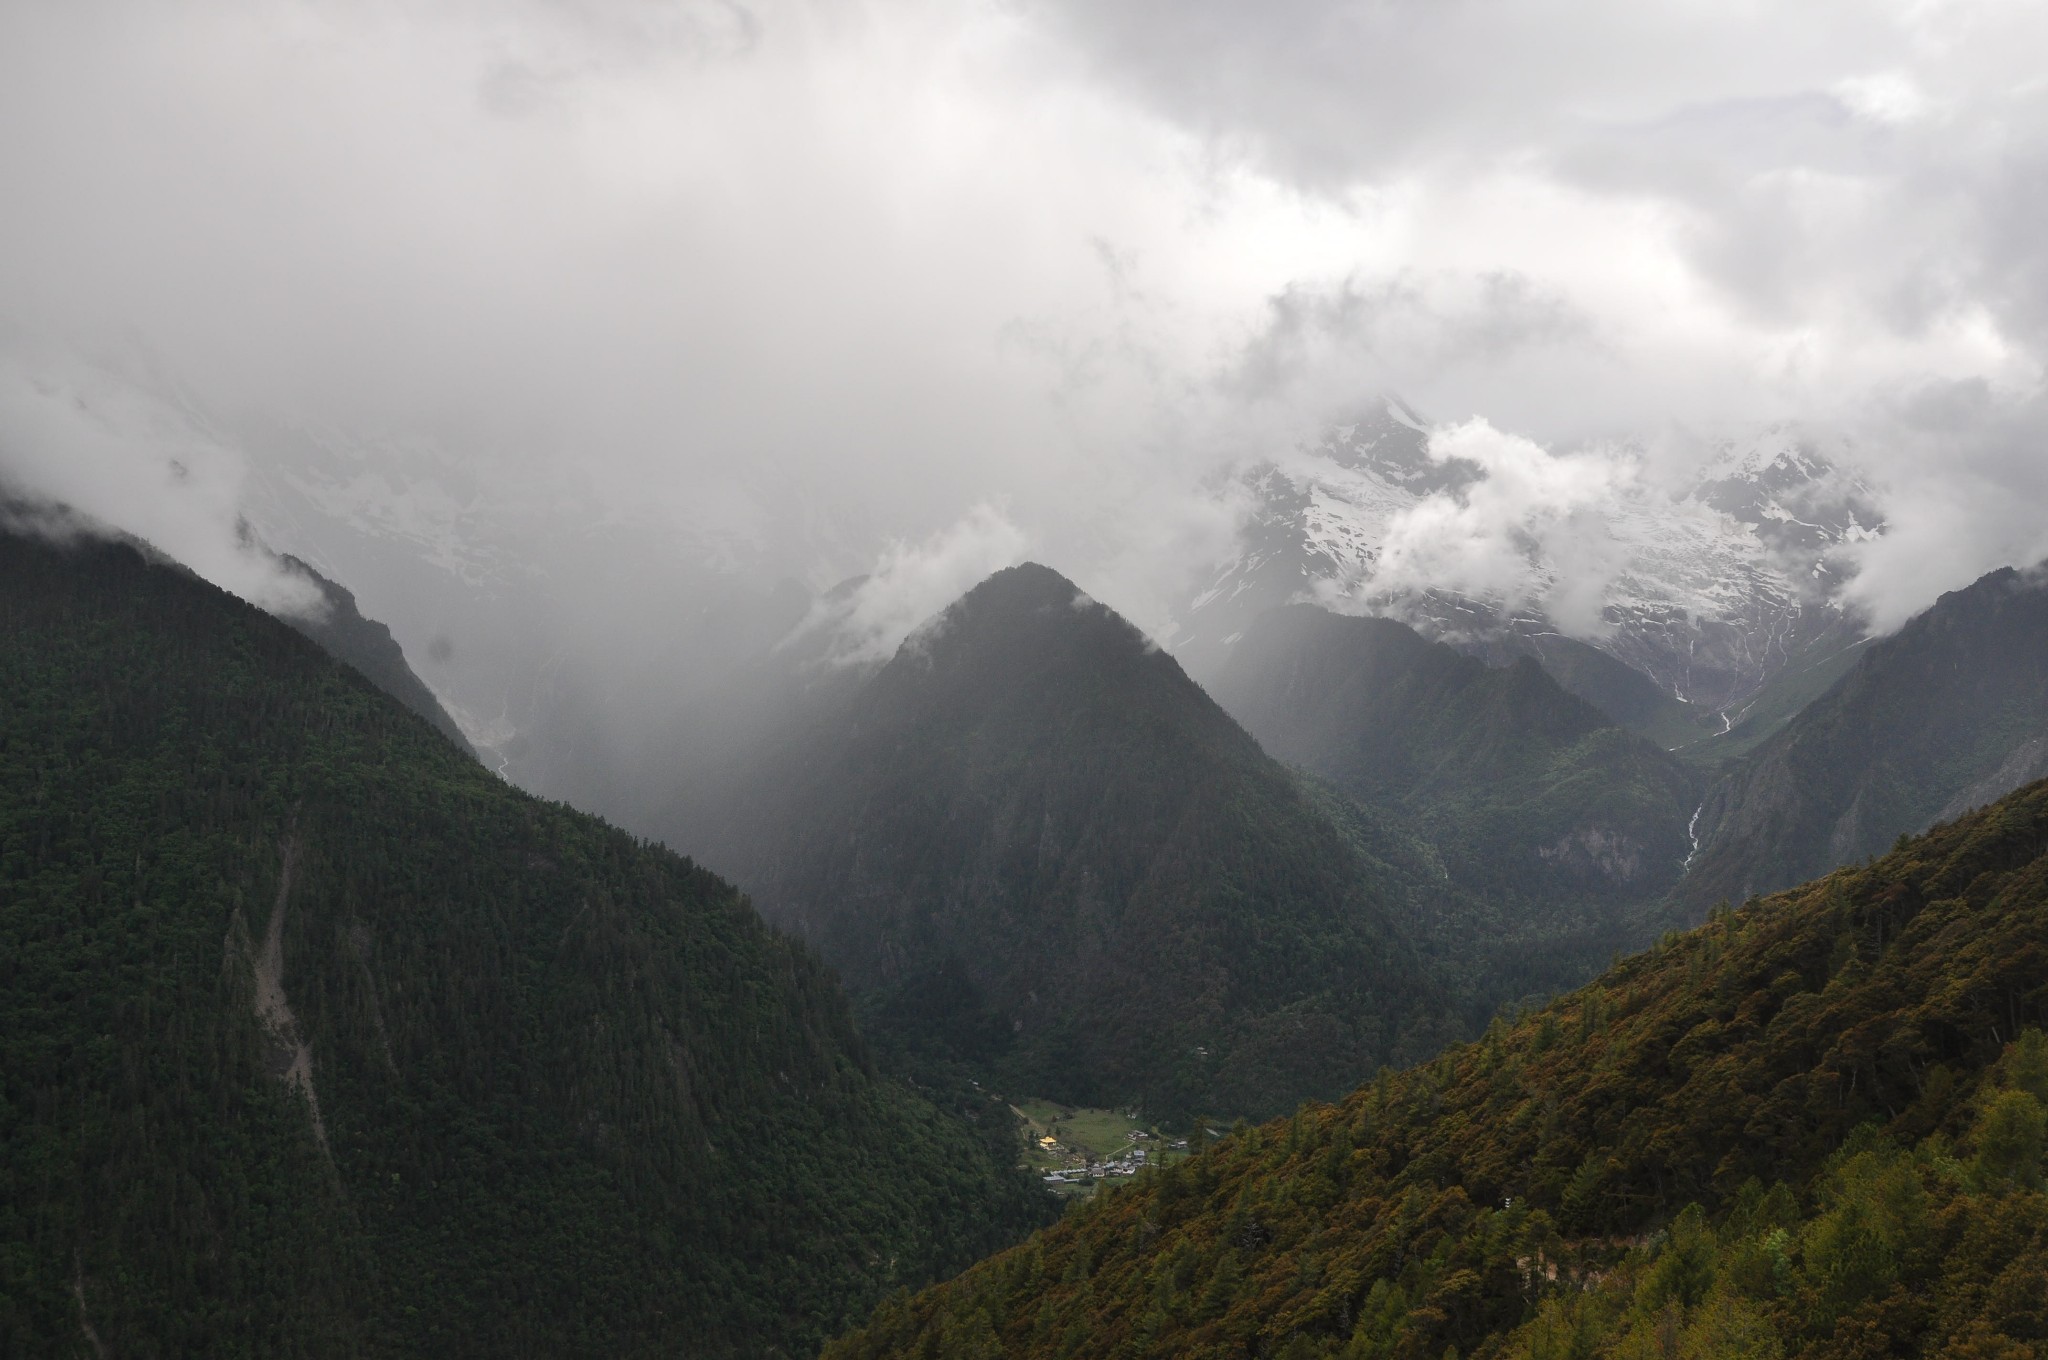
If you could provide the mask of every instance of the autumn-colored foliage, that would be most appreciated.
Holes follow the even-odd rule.
[[[939,1288],[887,1301],[865,1328],[828,1347],[828,1357],[1327,1357],[1861,1355],[2029,1356],[2048,1352],[2048,1196],[2040,1191],[2048,1063],[2048,784],[2037,784],[1866,864],[1713,917],[1572,993],[1419,1067],[1266,1125],[1241,1129],[1211,1151],[1074,1210],[1062,1223]]]

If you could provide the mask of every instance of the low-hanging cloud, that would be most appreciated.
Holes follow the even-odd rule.
[[[884,548],[872,572],[820,601],[790,641],[823,635],[825,664],[837,667],[874,665],[886,660],[920,628],[941,626],[941,611],[990,574],[1023,560],[1028,539],[999,508],[981,503],[954,524],[921,542],[892,542]]]
[[[1626,549],[1609,530],[1609,517],[1621,501],[1641,488],[1637,461],[1627,452],[1607,450],[1554,454],[1528,439],[1499,431],[1481,416],[1434,430],[1428,441],[1429,458],[1439,463],[1460,463],[1477,470],[1474,478],[1460,488],[1430,494],[1392,519],[1368,590],[1384,597],[1444,588],[1491,601],[1511,610],[1535,606],[1574,636],[1595,637],[1606,628],[1601,616],[1609,584],[1627,567]]]
[[[1308,260],[1335,261],[1345,215],[1209,164],[1196,140],[1094,83],[1006,4],[767,1],[754,5],[312,3],[269,11],[207,0],[177,9],[91,0],[78,5],[0,11],[0,159],[12,206],[0,228],[0,311],[38,353],[131,343],[239,428],[252,412],[277,428],[339,430],[364,450],[430,441],[471,485],[567,466],[598,500],[747,545],[743,568],[824,583],[868,566],[887,542],[935,534],[977,501],[999,500],[1054,551],[1131,560],[1099,533],[1104,520],[1189,488],[1216,448],[1161,438],[1167,410],[1197,401],[1225,336]],[[403,614],[405,599],[364,601]],[[259,471],[275,451],[251,445]]]
[[[17,526],[69,537],[82,532],[127,534],[140,539],[223,588],[276,613],[309,614],[324,607],[319,589],[250,536],[243,516],[245,459],[173,402],[90,366],[46,363],[32,367],[0,352],[0,499],[10,494],[26,503],[8,518]]]
[[[2030,567],[2048,558],[2048,436],[2048,397],[2039,389],[2016,399],[1981,382],[1934,383],[1907,391],[1879,408],[1884,418],[1874,437],[1882,438],[1891,454],[1886,534],[1860,546],[1846,597],[1862,608],[1879,631],[1890,631],[1942,592],[1965,586],[1981,574],[2002,566]]]
[[[2038,550],[2042,358],[2048,354],[2048,240],[2037,230],[2048,167],[2048,95],[2033,73],[2048,21],[2035,7],[1982,3],[1683,7],[1531,0],[1484,6],[1301,0],[1266,6],[1051,0],[761,0],[757,3],[307,1],[290,7],[89,1],[0,7],[0,306],[7,354],[94,353],[130,338],[210,415],[194,429],[341,430],[364,463],[348,494],[378,486],[377,450],[431,445],[446,484],[411,487],[498,559],[521,560],[550,529],[538,516],[492,521],[490,488],[546,475],[607,510],[574,531],[621,558],[605,581],[653,578],[675,557],[819,587],[942,539],[968,507],[993,503],[1030,549],[1148,627],[1170,614],[1179,584],[1225,551],[1238,511],[1217,470],[1284,451],[1372,392],[1398,391],[1424,413],[1481,413],[1504,488],[1526,441],[1567,459],[1519,522],[1503,491],[1429,508],[1388,551],[1401,570],[1500,580],[1531,533],[1555,567],[1543,607],[1577,617],[1612,564],[1577,477],[1636,439],[1642,476],[1724,432],[1792,418],[1854,434],[1896,530],[1862,555],[1864,603],[1893,619],[1990,556]],[[94,497],[225,583],[245,571],[232,500],[275,470],[277,448],[224,437],[197,465],[190,536],[114,485],[61,467],[63,424],[23,420],[0,468],[48,495]],[[363,603],[415,642],[447,629],[394,580],[365,583]],[[125,485],[154,486],[177,434],[94,443],[125,450]],[[1979,392],[1930,427],[1899,392]]]

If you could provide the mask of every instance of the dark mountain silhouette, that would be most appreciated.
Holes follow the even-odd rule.
[[[1668,752],[1618,726],[1593,705],[1567,692],[1531,658],[1492,668],[1391,619],[1339,616],[1307,604],[1271,611],[1253,621],[1212,686],[1217,698],[1274,756],[1323,776],[1348,795],[1403,816],[1441,855],[1453,881],[1478,893],[1525,902],[1533,913],[1568,904],[1602,903],[1619,911],[1658,898],[1676,881],[1689,846],[1685,827],[1697,800],[1698,778]]]
[[[1739,901],[1880,853],[1903,834],[1917,833],[2048,773],[2048,592],[2038,575],[2002,569],[1947,595],[1892,636],[1867,643],[1845,675],[1737,764],[1710,791],[1700,814],[1698,853],[1680,889],[1680,899],[1696,913],[1721,898]]]
[[[803,946],[771,932],[731,887],[685,859],[504,785],[434,728],[278,621],[133,546],[84,540],[68,548],[0,534],[0,1354],[611,1355],[801,1354],[893,1287],[937,1279],[1040,1221],[1040,1193],[1018,1176],[1008,1114],[984,1100],[953,1111],[876,1074],[832,976]]]
[[[470,743],[430,689],[413,670],[386,625],[361,615],[352,593],[296,557],[285,555],[282,560],[317,586],[323,598],[325,610],[317,616],[281,615],[283,621],[359,672],[374,685],[423,718],[465,751],[472,750]]]
[[[1283,1109],[1306,1094],[1332,1094],[1401,1052],[1428,1051],[1451,1026],[1449,1001],[1401,923],[1412,910],[1398,878],[1371,864],[1313,797],[1136,629],[1047,568],[1028,564],[996,574],[916,633],[884,668],[789,736],[777,755],[764,759],[705,851],[752,890],[765,913],[818,947],[884,1032],[909,1047],[936,1045],[1021,1089],[1089,1103],[1141,1101],[1151,1111]]]

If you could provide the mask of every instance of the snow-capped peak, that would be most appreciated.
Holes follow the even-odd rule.
[[[1506,435],[1521,462],[1488,467],[1450,454],[1474,445],[1431,430],[1398,401],[1387,400],[1315,442],[1245,469],[1240,480],[1254,504],[1235,557],[1218,567],[1184,610],[1172,645],[1198,671],[1217,660],[1255,612],[1297,599],[1403,618],[1429,633],[1466,641],[1533,630],[1570,633],[1648,675],[1666,692],[1718,710],[1755,692],[1810,635],[1840,619],[1841,548],[1883,532],[1875,496],[1853,469],[1854,449],[1788,426],[1773,426],[1720,447],[1688,484],[1673,488],[1643,476],[1624,451],[1551,455]],[[1493,532],[1493,551],[1474,567],[1453,551],[1415,553],[1413,544]],[[1445,564],[1443,579],[1415,579],[1416,561]],[[1551,474],[1572,493],[1544,501],[1543,477]],[[1494,482],[1517,468],[1527,482]],[[1477,524],[1482,508],[1500,522]]]

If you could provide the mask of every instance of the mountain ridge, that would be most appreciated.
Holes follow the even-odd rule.
[[[1698,857],[1680,887],[1679,899],[1696,912],[1720,898],[1741,899],[1882,851],[1899,835],[1915,833],[2008,791],[2030,776],[2048,772],[2038,755],[2048,730],[2048,587],[2040,573],[2001,568],[1942,598],[1893,634],[1864,645],[1846,673],[1715,783],[1702,806]]]
[[[945,1274],[1040,1219],[1042,1196],[1016,1173],[1008,1118],[978,1098],[950,1111],[878,1074],[831,973],[701,866],[511,787],[288,625],[133,547],[84,539],[67,546],[0,534],[0,1204],[0,1351],[62,1353],[89,1327],[110,1353],[547,1355],[752,1354],[803,1351],[888,1287]]]
[[[322,608],[314,614],[280,614],[282,621],[311,640],[335,658],[355,668],[381,690],[412,710],[462,749],[475,755],[475,748],[433,692],[416,673],[388,627],[361,614],[353,593],[300,559],[287,554],[279,559],[291,570],[314,583],[322,598]]]
[[[1087,1103],[1141,1101],[1154,1112],[1279,1108],[1452,1027],[1446,1001],[1394,924],[1399,903],[1289,774],[1140,632],[1052,570],[1030,563],[994,574],[919,631],[844,706],[792,739],[705,851],[746,885],[766,914],[812,940],[857,994],[921,1032],[968,1036],[1014,1087]]]
[[[1839,550],[1883,532],[1874,493],[1850,467],[1853,449],[1829,446],[1795,428],[1781,426],[1732,443],[1689,485],[1664,494],[1645,487],[1618,502],[1602,531],[1625,564],[1601,597],[1598,630],[1583,641],[1650,679],[1658,691],[1688,705],[1701,736],[1713,731],[1709,716],[1739,705],[1841,619]],[[1181,610],[1167,643],[1203,679],[1216,672],[1253,615],[1281,604],[1339,596],[1400,618],[1431,637],[1479,650],[1508,647],[1550,661],[1559,626],[1519,600],[1538,599],[1560,578],[1557,565],[1532,556],[1514,587],[1499,599],[1442,588],[1376,592],[1373,582],[1388,525],[1429,495],[1457,495],[1485,475],[1476,465],[1431,456],[1428,426],[1390,400],[1330,429],[1316,443],[1246,468],[1239,481],[1254,506],[1235,557],[1220,564]],[[1655,715],[1655,730],[1677,737],[1684,717],[1671,709]],[[1579,667],[1564,665],[1555,673],[1568,688],[1579,682]],[[1589,685],[1581,695],[1599,703],[1603,688]]]
[[[1564,689],[1528,655],[1496,668],[1392,619],[1346,616],[1298,603],[1255,618],[1211,686],[1216,698],[1276,757],[1327,779],[1352,797],[1400,816],[1443,857],[1452,879],[1476,893],[1514,903],[1531,918],[1594,907],[1613,933],[1604,947],[1593,946],[1587,965],[1602,963],[1615,949],[1641,943],[1646,923],[1626,924],[1632,911],[1662,896],[1678,878],[1687,847],[1686,822],[1697,801],[1698,779],[1685,764]]]

